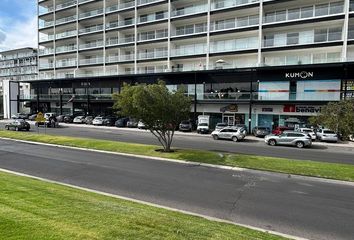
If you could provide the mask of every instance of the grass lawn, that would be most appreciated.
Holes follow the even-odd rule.
[[[60,136],[47,135],[22,132],[16,132],[0,130],[0,137],[4,137],[39,142],[48,143],[92,149],[109,151],[159,157],[181,160],[214,164],[245,168],[261,170],[300,175],[317,177],[349,181],[354,181],[354,165],[344,164],[324,163],[320,162],[288,159],[239,154],[221,154],[216,152],[184,149],[178,149],[173,153],[163,153],[154,150],[161,148],[159,146],[136,144],[121,142],[83,138],[79,138]]]
[[[0,239],[9,240],[69,240],[81,239],[85,240],[98,239],[130,239],[134,240],[151,239],[161,239],[166,240],[173,239],[228,240],[245,240],[249,239],[260,240],[275,240],[284,238],[229,224],[210,221],[203,218],[188,215],[115,198],[101,195],[28,178],[0,172]]]

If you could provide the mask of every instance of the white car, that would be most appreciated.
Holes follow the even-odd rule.
[[[245,138],[247,131],[243,128],[227,127],[220,130],[214,130],[211,134],[214,140],[223,139],[227,139],[231,140],[235,142],[242,140]]]
[[[209,133],[209,127],[208,123],[199,123],[197,127],[197,133],[203,134],[204,133]]]
[[[78,116],[73,119],[73,123],[80,123],[81,124],[85,122],[85,116]]]
[[[338,140],[338,135],[333,131],[329,129],[319,129],[316,134],[317,134],[317,139],[321,140],[319,141],[337,142]]]
[[[145,124],[141,121],[139,121],[138,124],[138,129],[146,129],[146,128]]]
[[[93,121],[92,122],[93,125],[103,125],[104,120],[103,117],[95,117]]]
[[[349,135],[349,140],[354,142],[354,134],[350,134],[352,135]]]
[[[311,136],[311,138],[313,141],[316,140],[317,137],[316,134],[313,129],[309,128],[299,128],[298,131],[304,133],[305,133]]]

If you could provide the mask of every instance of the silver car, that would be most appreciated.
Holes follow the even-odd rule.
[[[299,148],[308,147],[310,147],[312,144],[311,136],[307,134],[293,131],[286,131],[279,135],[270,134],[270,135],[265,136],[265,142],[269,145],[273,146],[278,145],[284,145],[295,146]]]
[[[321,141],[336,142],[338,141],[338,136],[334,131],[327,129],[319,129],[316,134],[317,134],[317,138]]]
[[[223,139],[227,139],[232,140],[235,142],[239,141],[244,139],[246,135],[246,130],[243,128],[227,127],[220,130],[216,130],[211,133],[212,136],[214,140]]]
[[[312,140],[315,141],[317,136],[316,135],[316,134],[313,129],[309,128],[299,128],[298,131],[304,133],[304,134],[308,134],[310,135]]]

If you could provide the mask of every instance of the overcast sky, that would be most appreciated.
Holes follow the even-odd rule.
[[[0,0],[0,51],[13,49],[25,47],[37,47],[37,18],[36,14],[37,10],[36,4],[37,0]]]

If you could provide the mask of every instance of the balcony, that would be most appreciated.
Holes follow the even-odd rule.
[[[56,5],[56,9],[57,11],[59,10],[73,6],[77,4],[77,1],[70,1],[60,4]]]
[[[109,13],[121,10],[135,7],[135,1],[130,1],[132,2],[123,3],[116,5],[111,6],[106,8],[106,13]]]
[[[43,49],[40,49],[39,52],[39,56],[50,55],[54,54],[54,49],[52,48],[47,48]]]
[[[258,38],[256,37],[251,37],[247,38],[235,39],[221,41],[211,42],[210,54],[211,53],[229,52],[236,51],[240,51],[244,50],[257,49],[258,47]]]
[[[177,29],[172,33],[172,36],[180,36],[196,34],[201,33],[206,33],[207,31],[207,24],[205,23],[201,23],[203,24],[197,24],[185,26],[175,28]]]
[[[256,14],[252,16],[240,17],[236,18],[221,20],[216,21],[211,23],[210,27],[210,31],[218,31],[222,30],[235,29],[253,26],[258,26],[259,22],[259,18]]]
[[[121,27],[133,26],[135,24],[135,20],[133,19],[129,20],[125,20],[112,22],[106,24],[106,30],[115,29]]]
[[[66,31],[61,33],[57,33],[56,35],[56,39],[60,39],[68,37],[72,37],[77,35],[77,31],[76,30],[72,30],[70,31]]]
[[[93,58],[81,59],[79,60],[79,64],[80,66],[84,65],[88,65],[103,64],[104,60],[104,58],[102,57],[95,57]]]
[[[146,41],[160,39],[167,38],[168,36],[168,29],[162,29],[164,30],[159,30],[151,31],[147,32],[139,33],[138,37],[138,41]]]
[[[60,60],[56,62],[56,66],[57,68],[68,67],[76,67],[77,65],[76,59],[70,59],[68,60]]]
[[[171,17],[178,17],[187,15],[191,15],[201,13],[207,12],[208,11],[208,7],[207,4],[203,4],[205,5],[197,5],[180,9],[173,10],[171,13]]]
[[[48,36],[43,36],[39,38],[39,42],[43,42],[50,41],[54,40],[54,35],[46,35]]]
[[[240,6],[245,5],[256,3],[260,2],[258,1],[260,0],[223,0],[225,1],[215,0],[211,5],[211,10],[216,10],[220,9],[236,7]]]
[[[103,13],[103,9],[99,9],[97,10],[93,10],[88,12],[80,13],[79,15],[79,19],[87,18],[96,16],[104,14]]]
[[[40,21],[39,24],[39,29],[50,27],[54,26],[54,21]]]
[[[52,63],[39,63],[39,69],[50,69],[54,68],[54,64]]]
[[[344,7],[343,2],[332,2],[332,3],[313,5],[311,6],[292,9],[288,9],[271,12],[265,13],[265,16],[263,20],[265,24],[270,23],[276,23],[283,22],[300,20],[313,18],[320,17],[328,16],[336,14],[342,14],[344,11]]]
[[[75,45],[71,45],[69,46],[64,46],[58,47],[56,48],[56,52],[57,54],[60,53],[75,51],[77,50],[77,46]]]
[[[104,43],[103,40],[98,40],[98,41],[86,43],[84,44],[80,44],[79,46],[79,50],[90,49],[94,48],[103,47]]]
[[[184,56],[197,55],[206,54],[207,50],[206,44],[196,44],[194,45],[190,45],[180,46],[175,49],[172,49],[171,52],[171,57],[177,57]]]
[[[88,27],[81,29],[79,29],[79,33],[80,35],[82,34],[86,34],[90,33],[95,32],[103,31],[103,25],[98,25],[94,26]]]
[[[138,6],[143,5],[149,4],[157,2],[161,2],[163,0],[138,0]]]
[[[39,15],[44,15],[48,13],[52,13],[54,11],[54,7],[53,6],[47,7],[45,7],[39,6]]]
[[[167,70],[167,66],[165,65],[161,66],[152,66],[140,67],[137,69],[137,73],[140,74],[144,74],[157,73],[166,72]]]
[[[125,38],[110,38],[106,40],[106,46],[113,46],[123,44],[134,43],[135,39],[134,37],[127,37]]]
[[[76,21],[77,18],[76,15],[72,15],[74,16],[64,17],[66,18],[57,19],[56,22],[57,25],[64,24],[70,22]]]
[[[276,66],[291,65],[312,64],[339,62],[344,61],[345,60],[341,58],[341,53],[339,52],[322,52],[320,53],[293,53],[290,55],[285,55],[281,54],[277,55],[275,54],[267,56],[265,56],[265,59],[264,66]]]
[[[166,58],[168,55],[168,51],[166,50],[155,50],[153,51],[139,52],[138,56],[138,60],[152,59],[161,58]]]
[[[271,47],[276,47],[291,46],[302,45],[319,43],[323,43],[337,41],[341,41],[342,39],[342,34],[343,33],[339,32],[337,33],[319,34],[315,34],[311,36],[299,36],[299,34],[293,33],[288,36],[286,35],[275,38],[274,37],[270,38],[268,38],[268,40],[266,35],[264,40],[263,41],[263,46],[264,48]],[[291,36],[291,35],[295,35],[296,36]]]
[[[141,16],[138,18],[138,24],[145,23],[149,23],[155,21],[166,19],[168,18],[168,12],[163,12],[165,13],[157,14],[152,14]]]
[[[129,55],[110,56],[106,58],[106,63],[115,63],[119,62],[134,61],[134,54],[127,54]]]

